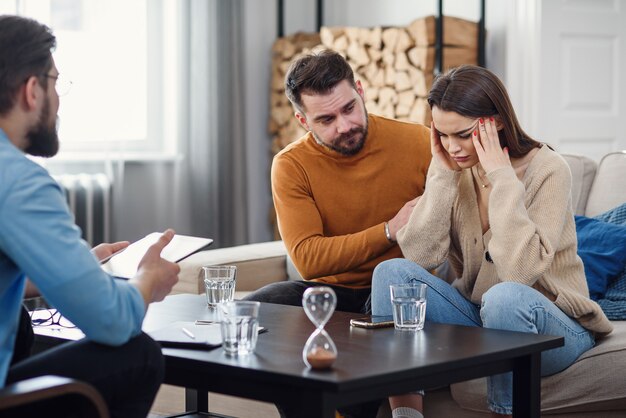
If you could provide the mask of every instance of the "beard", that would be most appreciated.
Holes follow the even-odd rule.
[[[314,131],[312,133],[314,137],[319,144],[337,152],[345,156],[352,156],[358,154],[364,146],[368,132],[368,125],[367,112],[366,114],[365,123],[363,126],[354,128],[349,131],[334,138],[328,143],[322,141]]]
[[[27,136],[29,143],[25,150],[26,153],[34,156],[43,157],[51,157],[57,154],[59,147],[56,118],[53,124],[49,123],[50,117],[50,104],[49,99],[46,99],[41,113],[37,125],[32,128],[27,134]]]

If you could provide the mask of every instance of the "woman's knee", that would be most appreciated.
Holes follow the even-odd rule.
[[[517,316],[516,313],[520,314],[524,317],[531,310],[537,291],[526,285],[513,282],[502,282],[491,287],[482,297],[480,315],[485,326],[495,325],[501,321],[510,321]]]
[[[409,260],[398,258],[384,261],[376,266],[373,273],[373,281],[400,282],[407,282],[417,277],[421,277],[428,272],[419,265]]]
[[[496,304],[505,305],[516,304],[521,300],[527,300],[526,294],[530,291],[535,292],[530,286],[514,282],[502,282],[493,286],[483,294],[482,301],[482,305],[491,304]]]
[[[372,291],[382,288],[387,289],[390,284],[401,282],[403,276],[402,272],[407,261],[403,259],[392,259],[384,261],[376,266],[373,272],[372,281]]]
[[[438,287],[444,282],[416,263],[405,259],[393,259],[382,262],[375,268],[372,281],[372,291],[374,292],[381,288],[388,289],[390,284],[417,283],[423,283],[430,287]]]
[[[390,259],[382,262],[377,265],[374,270],[374,275],[384,276],[388,275],[392,275],[409,270],[415,266],[419,266],[415,263],[409,260],[402,258],[396,258],[394,259]]]
[[[422,268],[416,264],[406,259],[391,259],[381,263],[374,269],[372,280],[371,293],[372,315],[391,315],[390,292],[390,285],[408,283],[415,277],[415,272]]]

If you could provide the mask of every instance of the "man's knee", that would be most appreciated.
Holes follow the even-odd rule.
[[[11,360],[11,365],[15,364],[29,357],[31,353],[34,341],[34,333],[32,328],[30,316],[26,308],[22,305],[20,320],[12,357]]]
[[[256,301],[268,303],[297,306],[301,306],[302,302],[302,296],[307,287],[298,282],[287,281],[268,284],[243,298],[243,300]]]
[[[162,352],[160,344],[155,341],[143,332],[134,337],[121,347],[126,352],[125,354],[133,357],[142,362],[145,366],[145,372],[155,382],[159,383],[163,381],[165,368],[164,358]]]

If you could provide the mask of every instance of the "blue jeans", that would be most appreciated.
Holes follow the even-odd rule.
[[[426,320],[439,323],[453,324],[558,336],[565,337],[565,343],[563,347],[545,351],[541,355],[541,375],[545,376],[557,373],[570,366],[582,354],[593,347],[595,343],[593,335],[574,320],[561,311],[556,305],[536,290],[526,285],[512,282],[503,282],[494,286],[483,295],[481,306],[474,304],[461,295],[460,292],[443,280],[431,274],[416,263],[403,259],[393,259],[379,264],[374,271],[372,282],[372,315],[392,315],[389,287],[391,284],[417,282],[426,284],[429,288],[427,294]],[[512,414],[512,373],[508,373],[488,377],[488,392],[489,410],[501,414]]]

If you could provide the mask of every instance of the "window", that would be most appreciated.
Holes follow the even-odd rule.
[[[51,27],[57,38],[57,48],[53,55],[60,73],[73,83],[71,91],[61,98],[59,134],[61,142],[61,157],[118,154],[125,156],[153,154],[174,154],[175,148],[176,100],[171,93],[176,77],[176,44],[177,2],[162,0],[0,0],[0,13],[15,13],[33,18]]]

